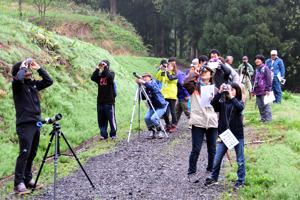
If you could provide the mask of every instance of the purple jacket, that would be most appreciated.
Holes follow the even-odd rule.
[[[272,90],[272,83],[271,70],[264,64],[262,64],[262,65],[256,68],[256,72],[253,89],[254,94],[258,96],[262,95],[266,95],[266,92]]]
[[[185,73],[179,70],[178,69],[177,74],[178,79],[177,86],[178,90],[177,97],[179,100],[184,100],[184,98],[189,96],[189,94],[187,90],[183,87],[183,82],[186,75]]]

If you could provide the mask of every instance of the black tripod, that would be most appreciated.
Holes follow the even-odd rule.
[[[53,127],[53,129],[50,133],[51,137],[49,142],[40,168],[38,172],[36,180],[34,186],[35,189],[43,167],[45,162],[53,140],[54,137],[55,139],[55,151],[53,157],[54,155],[54,199],[56,199],[56,191],[57,169],[59,156],[61,155],[60,150],[60,144],[59,140],[61,135],[69,149],[72,153],[79,165],[82,170],[93,188],[95,189],[95,187],[91,180],[86,172],[83,167],[69,143],[61,130],[61,127],[59,123],[54,120],[53,121],[43,122],[46,123],[52,123]]]

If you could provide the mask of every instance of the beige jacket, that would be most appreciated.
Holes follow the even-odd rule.
[[[201,96],[200,96],[198,91],[196,89],[190,97],[191,105],[191,112],[190,117],[189,124],[194,125],[194,126],[208,129],[209,128],[217,128],[218,126],[218,116],[213,107],[206,107],[204,108],[200,106],[200,102]]]

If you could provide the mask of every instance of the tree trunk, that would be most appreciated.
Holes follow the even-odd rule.
[[[164,39],[165,35],[165,32],[163,27],[161,27],[160,41],[161,47],[160,52],[160,56],[164,56],[165,54],[165,43]]]
[[[22,9],[22,0],[20,0],[18,1],[19,5],[19,17],[21,20],[23,16]]]
[[[110,12],[111,16],[114,16],[112,17],[116,16],[117,10],[117,0],[110,0]]]

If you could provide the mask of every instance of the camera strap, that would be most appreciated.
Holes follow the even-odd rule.
[[[226,110],[225,117],[227,129],[230,129],[230,123],[229,125],[231,118],[234,107],[232,107],[229,115],[229,119],[227,116],[228,111],[228,107],[226,107]]]

